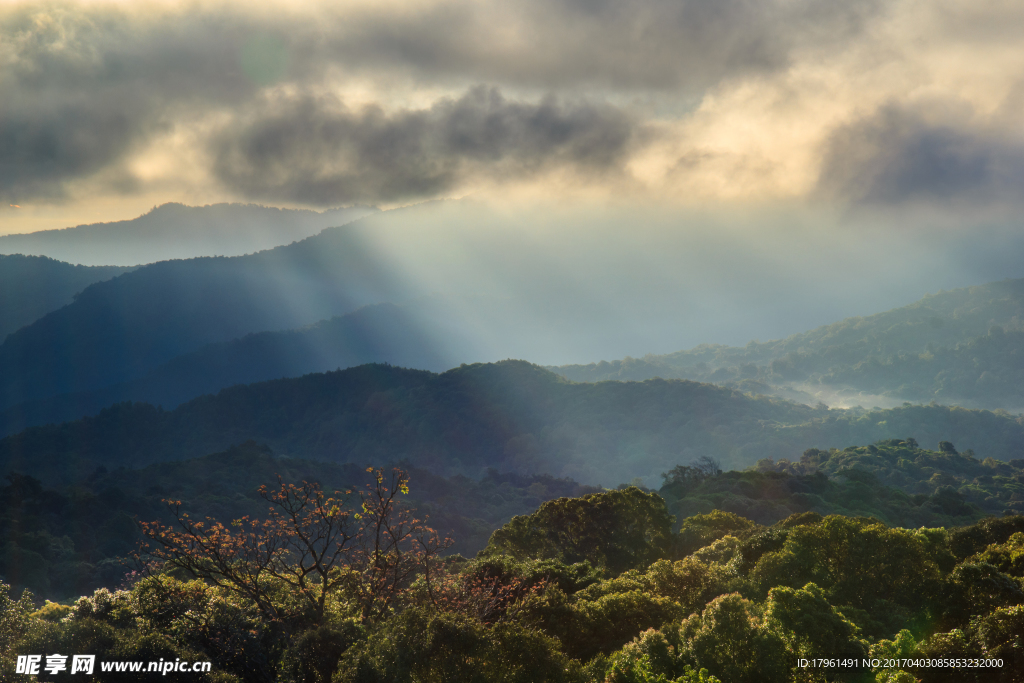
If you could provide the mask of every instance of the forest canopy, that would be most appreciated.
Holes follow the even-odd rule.
[[[337,502],[315,485],[266,488],[263,496],[280,510],[279,525],[263,526],[244,520],[225,528],[186,522],[173,533],[159,525],[146,528],[164,559],[115,590],[103,588],[68,605],[48,603],[38,609],[27,592],[18,600],[5,584],[0,592],[2,664],[9,675],[23,653],[90,652],[103,661],[211,661],[208,674],[171,672],[169,680],[252,681],[557,681],[587,683],[857,681],[1015,681],[1024,669],[1016,643],[1024,634],[1024,569],[1016,559],[1024,545],[1024,516],[990,517],[962,527],[905,529],[868,517],[798,513],[769,525],[718,510],[675,521],[661,496],[632,487],[553,500],[499,528],[476,558],[398,551],[424,529],[404,504],[406,474],[398,470],[373,474],[368,495]],[[800,658],[837,657],[910,660],[894,667],[801,668]],[[918,664],[936,656],[1001,660],[998,668],[949,671]],[[396,529],[409,521],[390,550],[374,543],[374,528]],[[235,562],[220,564],[216,550],[234,552]],[[64,680],[69,673],[40,674],[40,680]],[[310,529],[349,531],[309,537]],[[303,589],[291,585],[302,575],[310,581]]]

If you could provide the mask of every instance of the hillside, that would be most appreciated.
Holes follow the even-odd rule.
[[[66,263],[42,256],[0,255],[0,341],[16,330],[35,321],[50,312],[72,303],[76,294],[91,284],[112,278],[130,270],[119,266],[98,266],[90,267]]]
[[[10,335],[0,347],[0,407],[59,394],[93,390],[137,378],[174,357],[211,343],[224,342],[254,332],[295,328],[356,309],[362,305],[401,297],[389,279],[376,276],[342,235],[334,235],[338,248],[333,253],[307,241],[259,254],[234,258],[206,258],[158,262],[86,288],[71,304]]]
[[[0,236],[0,254],[21,254],[42,255],[62,261],[87,265],[137,265],[172,259],[183,259],[204,256],[235,256],[268,249],[306,238],[328,227],[338,226],[374,212],[376,208],[357,206],[320,212],[238,204],[220,204],[197,207],[168,202],[135,219],[86,225],[62,229]]]
[[[63,422],[94,414],[111,405],[127,401],[144,402],[172,409],[184,401],[235,385],[351,367],[368,363],[382,363],[442,372],[466,360],[481,356],[481,352],[458,334],[450,308],[438,301],[420,301],[410,305],[378,304],[294,330],[252,333],[228,342],[210,344],[166,362],[137,379],[94,391],[61,395],[16,405],[0,413],[0,436],[11,434],[33,425]]]
[[[752,342],[743,348],[707,344],[687,351],[582,365],[563,366],[551,369],[575,381],[641,380],[653,377],[680,378],[707,381],[814,403],[818,400],[849,405],[894,405],[902,401],[937,402],[1020,412],[1024,407],[1024,287],[1024,280],[1009,280],[931,295],[911,305],[868,317],[852,318],[773,342]]]
[[[149,264],[117,278],[87,287],[71,304],[10,335],[0,347],[0,409],[61,394],[91,392],[139,378],[176,357],[212,344],[223,343],[254,333],[300,328],[374,304],[411,302],[436,293],[481,292],[479,271],[489,268],[478,259],[468,263],[458,251],[437,248],[438,232],[449,224],[447,211],[460,215],[461,207],[443,205],[384,212],[282,247],[238,257],[206,257]],[[549,344],[532,333],[539,322],[508,302],[514,292],[499,291],[497,309],[491,299],[474,308],[469,315],[482,329],[465,330],[458,323],[446,326],[449,339],[472,334],[489,341],[509,358]],[[560,328],[585,337],[587,329],[579,329],[578,314],[566,313],[564,306],[579,308],[576,298],[567,299],[546,314],[561,322],[546,327],[551,335]],[[504,252],[523,263],[529,261],[531,250],[525,246]],[[517,275],[520,287],[544,289],[544,281]],[[409,276],[417,268],[440,280],[428,285]],[[416,268],[402,266],[401,259],[417,259]],[[465,239],[473,238],[458,227],[451,229]],[[492,320],[502,321],[498,329],[490,329]]]
[[[615,484],[639,477],[651,483],[672,466],[704,455],[719,459],[725,467],[744,468],[764,458],[796,458],[810,445],[825,449],[912,435],[925,445],[947,440],[984,456],[1006,461],[1022,457],[1024,423],[1007,415],[938,406],[914,406],[880,411],[830,410],[745,394],[722,387],[679,380],[577,384],[521,360],[463,366],[441,374],[376,365],[233,387],[165,411],[143,404],[119,404],[85,420],[29,429],[0,441],[0,462],[5,470],[21,471],[49,482],[68,482],[87,476],[99,466],[137,468],[150,463],[199,457],[251,439],[268,444],[278,454],[337,462],[386,463],[402,460],[444,475],[465,474],[476,478],[489,467],[530,474],[545,473],[590,484]]]
[[[262,519],[267,507],[257,490],[280,479],[288,483],[317,482],[327,491],[362,489],[372,481],[364,466],[276,456],[269,448],[250,442],[199,458],[152,464],[138,470],[97,468],[91,475],[59,489],[47,488],[34,478],[13,474],[0,492],[0,574],[19,588],[26,587],[49,599],[71,598],[99,587],[119,585],[126,569],[119,561],[131,553],[142,536],[130,519],[174,521],[163,499],[180,500],[194,518],[226,522],[245,516]],[[695,535],[693,520],[721,510],[768,526],[796,514],[843,515],[876,518],[892,526],[908,528],[967,525],[992,514],[1019,513],[1024,507],[1024,461],[1009,463],[977,459],[946,444],[945,451],[924,450],[904,440],[892,440],[867,446],[828,451],[808,449],[799,461],[764,462],[743,471],[712,472],[691,466],[677,466],[662,475],[665,483],[658,492],[689,544]],[[520,475],[488,469],[479,480],[461,476],[445,477],[405,465],[411,482],[407,503],[429,517],[430,525],[455,538],[450,551],[471,557],[486,546],[492,533],[517,515],[526,515],[546,501],[595,493],[601,490],[545,475]]]

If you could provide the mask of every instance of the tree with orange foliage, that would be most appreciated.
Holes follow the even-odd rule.
[[[488,626],[514,618],[530,597],[543,594],[549,584],[546,578],[532,581],[524,577],[495,575],[484,565],[471,572],[445,571],[438,572],[426,582],[426,592],[430,602],[438,611],[465,615]]]
[[[273,621],[288,621],[300,615],[275,596],[282,585],[294,591],[315,624],[323,623],[329,595],[341,591],[355,603],[362,620],[374,620],[389,611],[417,574],[424,572],[429,582],[431,563],[452,543],[419,520],[408,507],[401,505],[398,496],[408,493],[408,474],[397,467],[388,472],[370,467],[375,482],[358,494],[348,491],[327,495],[317,483],[285,484],[280,478],[277,488],[260,487],[260,496],[272,504],[267,519],[260,520],[243,517],[226,526],[213,520],[197,521],[181,510],[181,501],[166,501],[177,521],[177,529],[157,522],[141,523],[143,533],[152,543],[148,555],[252,601],[264,617]]]

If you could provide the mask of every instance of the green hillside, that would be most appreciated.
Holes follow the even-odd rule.
[[[823,449],[913,436],[923,445],[949,441],[964,449],[1006,461],[1024,457],[1024,423],[1010,415],[940,406],[914,406],[875,411],[816,408],[681,379],[628,382],[574,383],[522,360],[497,363],[466,365],[441,374],[377,365],[233,387],[165,411],[146,404],[119,404],[81,421],[32,428],[0,440],[2,470],[31,474],[47,482],[69,482],[88,476],[97,466],[137,468],[151,463],[199,457],[251,439],[268,444],[278,454],[328,461],[383,464],[402,460],[447,476],[458,474],[478,477],[487,469],[572,478],[583,483],[610,485],[640,477],[651,485],[670,467],[703,456],[715,457],[727,468],[743,469],[765,458],[796,459],[810,444]]]
[[[849,404],[872,401],[929,401],[1019,412],[1024,406],[1024,288],[1024,280],[1006,280],[985,285],[933,294],[911,305],[875,315],[848,319],[774,342],[752,342],[745,347],[703,345],[687,351],[551,369],[575,381],[640,380],[656,377],[693,379],[813,401],[816,395],[837,395]]]
[[[164,499],[182,500],[199,520],[208,517],[226,522],[244,516],[265,517],[267,503],[258,496],[259,487],[282,479],[287,482],[317,481],[327,490],[361,488],[371,480],[364,467],[278,457],[267,448],[251,442],[200,458],[152,465],[137,470],[100,468],[70,485],[56,489],[45,487],[35,478],[11,473],[0,490],[0,578],[19,589],[28,588],[41,597],[57,600],[76,597],[102,586],[117,587],[130,567],[124,563],[142,537],[134,520],[173,520]],[[548,499],[592,493],[599,489],[544,475],[527,476],[489,471],[479,481],[463,477],[443,478],[421,469],[409,469],[414,491],[410,500],[439,529],[457,539],[451,551],[472,555],[485,546],[492,531],[517,514],[525,514]]]
[[[20,590],[27,587],[43,598],[66,599],[102,586],[117,586],[127,569],[123,562],[142,537],[133,519],[173,521],[164,499],[180,500],[196,519],[212,518],[224,522],[242,517],[263,518],[267,506],[257,489],[280,478],[287,483],[317,482],[326,490],[360,489],[373,481],[363,465],[334,463],[277,456],[265,446],[250,442],[201,458],[153,464],[140,469],[99,467],[86,477],[54,489],[24,474],[10,474],[0,492],[0,577]],[[709,460],[676,466],[661,475],[664,482],[658,493],[684,530],[680,543],[691,544],[700,536],[685,519],[719,510],[769,526],[798,513],[876,518],[892,526],[911,528],[968,525],[990,515],[1014,514],[1024,509],[1024,460],[1007,463],[960,454],[947,442],[942,452],[919,448],[910,441],[892,440],[867,446],[828,451],[808,448],[799,461],[763,461],[746,470],[721,472]],[[487,470],[479,480],[462,476],[442,477],[420,468],[408,468],[411,490],[409,503],[428,516],[433,527],[452,535],[456,542],[448,551],[470,556],[485,547],[492,533],[516,515],[525,515],[545,501],[594,493],[600,489],[545,475],[524,475]]]

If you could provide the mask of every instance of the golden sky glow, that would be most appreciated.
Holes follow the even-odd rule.
[[[361,202],[391,206],[438,197],[519,193],[592,199],[610,195],[670,205],[801,204],[876,209],[1016,209],[1024,165],[1024,147],[1019,124],[1024,56],[1016,27],[1024,17],[1020,3],[900,0],[896,2],[803,0],[748,3],[737,0],[627,0],[621,3],[464,0],[277,4],[162,2],[0,2],[0,194],[0,234],[132,217],[157,203],[239,201],[318,208]]]

